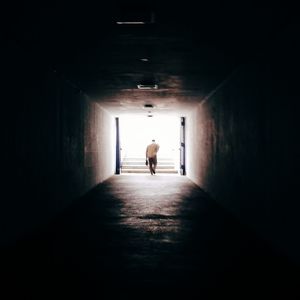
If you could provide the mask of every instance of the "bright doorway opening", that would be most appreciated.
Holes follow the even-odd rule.
[[[171,174],[175,174],[179,172],[180,162],[180,118],[173,116],[157,116],[153,117],[137,116],[123,116],[119,118],[120,130],[121,166],[121,173],[149,173],[148,167],[145,164],[145,153],[147,145],[154,139],[161,146],[157,155],[158,160],[157,173]]]

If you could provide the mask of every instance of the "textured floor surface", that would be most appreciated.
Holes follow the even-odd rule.
[[[281,254],[275,252],[267,242],[261,240],[252,232],[244,227],[206,196],[204,192],[185,177],[177,176],[123,175],[112,177],[67,210],[52,224],[39,234],[19,243],[16,247],[6,250],[2,256],[2,271],[5,277],[4,286],[8,289],[10,298],[27,299],[130,299],[134,298],[169,299],[217,299],[229,296],[244,299],[251,296],[273,299],[280,293],[287,299],[298,298],[298,268],[290,262]]]

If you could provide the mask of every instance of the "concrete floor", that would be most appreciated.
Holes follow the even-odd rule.
[[[286,299],[292,299],[297,293],[297,269],[282,255],[273,251],[269,244],[263,241],[229,215],[186,177],[175,175],[122,175],[113,177],[100,185],[66,211],[42,232],[27,239],[2,254],[3,264],[2,270],[5,274],[4,286],[9,288],[11,298],[26,299],[120,299],[144,298],[167,299],[177,297],[181,299],[210,299],[217,295],[236,296],[240,299],[257,296],[273,299],[274,294],[283,293]],[[289,293],[292,297],[286,298]]]

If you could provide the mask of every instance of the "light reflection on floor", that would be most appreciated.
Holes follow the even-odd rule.
[[[181,204],[184,199],[182,196],[182,186],[179,184],[175,184],[171,181],[183,182],[180,176],[164,176],[136,175],[130,185],[127,179],[125,185],[122,185],[122,178],[118,178],[118,183],[121,184],[122,188],[112,191],[112,195],[120,201],[121,205],[119,215],[125,218],[121,221],[123,225],[143,232],[152,234],[151,239],[159,239],[165,242],[175,241],[177,237],[173,235],[179,232],[181,225],[181,212],[180,208]]]

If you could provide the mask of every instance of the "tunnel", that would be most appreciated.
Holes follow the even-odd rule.
[[[215,295],[239,295],[240,299],[262,291],[266,297],[280,294],[290,299],[299,295],[300,230],[299,205],[299,89],[298,85],[299,57],[299,26],[295,7],[287,2],[245,1],[155,1],[67,1],[30,1],[17,4],[5,4],[2,67],[3,83],[1,108],[3,140],[2,172],[3,186],[0,208],[1,232],[2,286],[19,299],[103,299],[140,296],[162,299],[179,296],[191,299],[196,294],[199,299]],[[174,117],[178,122],[177,169],[171,174],[150,174],[144,164],[144,152],[139,155],[145,172],[124,174],[122,151],[119,136],[124,116],[141,118],[155,123],[158,118]],[[158,168],[163,166],[162,147],[158,155]],[[137,125],[133,129],[133,138],[139,129]]]

